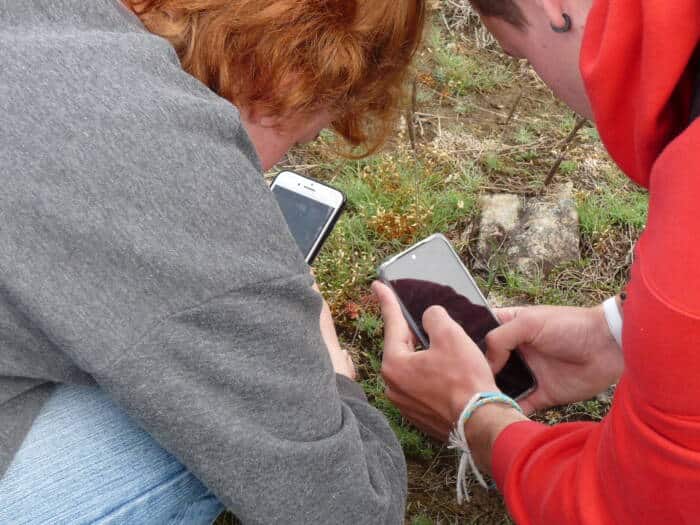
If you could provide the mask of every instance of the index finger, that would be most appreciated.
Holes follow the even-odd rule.
[[[519,315],[520,310],[516,309],[512,309],[514,314],[510,319],[504,321],[504,323],[492,330],[486,335],[485,340],[487,348],[486,356],[491,366],[494,373],[498,373],[507,362],[512,352],[522,345],[530,343],[537,335],[541,329],[540,324],[535,324],[526,320],[524,315]]]
[[[372,289],[380,304],[383,320],[384,318],[385,332],[384,350],[385,355],[390,354],[407,352],[412,353],[415,351],[415,338],[404,316],[397,298],[394,292],[384,284],[376,280],[372,285]]]

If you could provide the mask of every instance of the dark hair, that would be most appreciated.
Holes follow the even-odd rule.
[[[521,28],[525,26],[527,22],[523,13],[519,6],[515,2],[515,0],[470,0],[475,9],[484,16],[501,18],[515,26]]]

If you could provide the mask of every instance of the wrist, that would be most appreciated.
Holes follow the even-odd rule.
[[[512,407],[501,403],[492,403],[483,406],[476,410],[464,425],[466,439],[476,463],[484,471],[491,473],[491,451],[496,440],[503,430],[515,422],[524,421],[529,419]]]
[[[618,346],[622,347],[622,327],[623,323],[622,314],[621,303],[619,298],[616,296],[608,299],[601,304],[603,312],[609,332]]]
[[[474,392],[498,392],[499,390],[494,381],[490,383],[488,381],[480,387],[470,388],[471,393],[463,391],[455,392],[452,393],[450,408],[450,420],[457,422],[461,416],[462,413]]]
[[[606,378],[607,386],[617,383],[624,370],[624,360],[622,354],[622,348],[618,344],[610,330],[606,319],[603,305],[602,303],[589,309],[592,313],[593,322],[593,328],[590,329],[590,338],[586,340],[586,344],[593,350],[595,350],[595,360],[600,371],[599,377]]]
[[[509,405],[497,403],[492,403],[480,407],[465,423],[465,435],[469,444],[473,441],[495,441],[501,431],[514,422],[528,419],[528,418]]]
[[[591,314],[593,319],[592,323],[594,328],[590,329],[597,335],[592,335],[590,341],[593,348],[599,347],[613,350],[617,353],[620,352],[621,348],[618,344],[610,328],[606,317],[604,303],[599,304],[590,308]]]
[[[597,333],[604,334],[606,342],[616,344],[616,342],[607,322],[604,305],[601,303],[589,308],[593,321],[594,331]]]

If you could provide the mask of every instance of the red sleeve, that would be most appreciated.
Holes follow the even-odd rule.
[[[512,424],[498,438],[494,447],[494,476],[506,499],[510,512],[518,524],[575,524],[656,525],[669,523],[698,523],[700,514],[700,240],[700,126],[700,121],[669,145],[657,162],[652,173],[650,211],[647,229],[640,240],[624,310],[623,350],[625,357],[625,372],[616,392],[612,409],[601,424],[579,423],[548,427],[530,422]]]

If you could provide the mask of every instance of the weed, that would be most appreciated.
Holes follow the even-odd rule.
[[[565,175],[570,175],[576,172],[578,168],[578,162],[571,160],[566,160],[561,163],[559,167],[560,172]]]
[[[532,143],[535,139],[535,135],[531,129],[527,126],[522,126],[524,127],[520,127],[516,133],[515,140],[518,144],[527,144]]]
[[[483,93],[492,91],[496,88],[512,81],[513,76],[507,65],[496,63],[484,68],[484,62],[480,60],[478,51],[469,52],[457,42],[444,36],[441,29],[433,25],[429,38],[429,48],[432,52],[432,56],[435,63],[433,77],[439,84],[443,85],[452,96],[459,97],[474,91]]]
[[[376,314],[369,312],[364,312],[360,314],[359,313],[356,324],[356,329],[360,332],[367,334],[370,336],[379,337],[382,335],[382,330],[383,326],[381,318]]]
[[[578,207],[581,228],[585,234],[595,238],[615,227],[629,226],[638,230],[642,228],[646,222],[648,207],[648,196],[644,193],[632,190],[618,191],[612,188],[602,188],[597,192],[584,195],[579,197]]]

